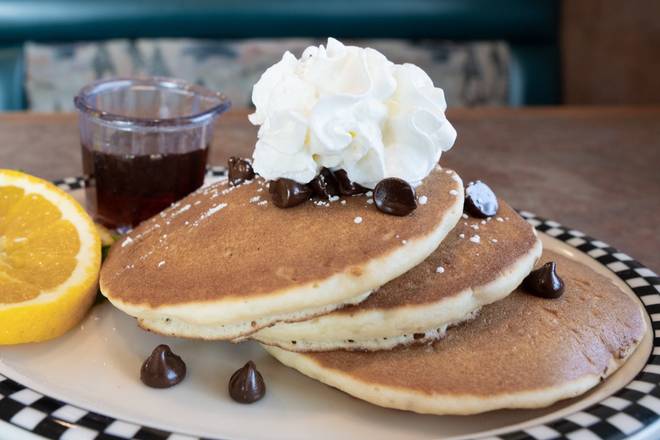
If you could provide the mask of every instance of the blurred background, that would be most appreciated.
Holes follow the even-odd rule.
[[[226,93],[238,108],[250,105],[251,88],[265,68],[279,60],[285,49],[299,55],[307,45],[324,43],[328,35],[347,43],[374,47],[396,62],[413,62],[427,71],[437,85],[445,89],[450,107],[549,105],[637,105],[660,104],[660,0],[381,0],[110,0],[0,0],[0,111],[28,110],[46,112],[73,110],[72,98],[82,86],[96,79],[114,76],[162,75],[183,78]]]

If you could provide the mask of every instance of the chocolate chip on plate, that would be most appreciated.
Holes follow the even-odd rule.
[[[496,214],[499,208],[497,198],[489,186],[479,180],[475,182],[470,182],[465,189],[465,210],[471,215],[475,217],[482,218],[493,216]]]
[[[349,196],[363,194],[369,191],[369,189],[350,180],[346,171],[342,169],[333,172],[334,175],[338,184],[339,191],[342,195]]]
[[[249,361],[240,369],[233,373],[229,381],[229,393],[233,400],[240,403],[253,403],[261,399],[266,394],[266,387],[262,376],[257,370],[253,361]]]
[[[558,275],[556,271],[556,263],[553,261],[545,264],[541,267],[531,272],[523,281],[522,286],[525,291],[531,294],[542,298],[551,299],[558,298],[563,294],[564,288],[564,283]]]
[[[270,182],[269,187],[269,191],[272,200],[275,205],[280,208],[288,208],[296,206],[304,202],[310,198],[312,194],[312,190],[307,185],[299,183],[291,179],[281,178]]]
[[[308,183],[309,186],[317,197],[329,199],[330,197],[339,195],[338,183],[335,177],[329,169],[323,168],[319,174],[313,180]]]
[[[416,209],[417,205],[415,190],[409,183],[402,179],[398,178],[387,178],[380,181],[376,186],[373,192],[373,199],[376,206],[379,210],[385,213],[398,216],[403,216],[407,215]]]
[[[237,157],[230,157],[228,164],[228,178],[229,182],[233,185],[238,185],[246,181],[254,179],[255,175],[254,171],[250,162],[246,159],[241,158]]]
[[[150,356],[146,359],[141,368],[140,377],[141,381],[147,386],[155,388],[168,388],[177,384],[185,378],[186,374],[186,365],[182,359],[171,351],[170,347],[166,345],[159,345],[153,351]]]

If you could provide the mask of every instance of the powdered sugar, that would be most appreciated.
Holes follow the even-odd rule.
[[[181,214],[182,213],[190,209],[191,207],[191,205],[190,204],[186,204],[186,205],[176,211],[170,215],[170,218],[174,218]]]
[[[217,205],[210,208],[203,214],[202,215],[199,220],[202,220],[211,216],[223,209],[229,205],[226,203],[221,203]]]

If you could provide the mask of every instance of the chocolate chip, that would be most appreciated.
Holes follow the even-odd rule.
[[[253,403],[261,399],[266,394],[266,387],[262,376],[257,370],[253,361],[249,361],[240,369],[233,373],[229,381],[229,393],[233,400],[240,403]]]
[[[425,333],[414,333],[413,336],[414,340],[424,339],[423,338],[425,337]]]
[[[531,294],[542,298],[551,299],[558,298],[563,294],[564,288],[564,283],[558,275],[556,271],[556,262],[548,262],[538,269],[531,272],[523,281],[522,286],[525,291]]]
[[[228,164],[228,178],[229,182],[233,185],[238,185],[246,181],[254,179],[255,175],[251,163],[247,160],[242,158],[234,157],[230,157]]]
[[[479,180],[475,182],[470,182],[465,189],[465,210],[474,217],[483,218],[494,216],[499,208],[497,198],[489,186]]]
[[[379,210],[388,214],[399,216],[403,216],[407,215],[416,209],[417,203],[414,188],[404,180],[399,178],[387,178],[380,181],[376,186],[373,192],[373,199],[376,206]]]
[[[333,172],[334,175],[338,184],[340,194],[342,195],[349,196],[363,194],[369,191],[369,189],[350,180],[345,170],[341,169]]]
[[[290,179],[281,178],[270,182],[269,186],[269,190],[273,203],[280,208],[288,208],[296,206],[304,202],[310,198],[312,193],[311,189],[307,186]]]
[[[177,384],[185,378],[186,374],[186,365],[182,359],[171,351],[170,347],[166,345],[159,345],[153,351],[150,356],[146,359],[141,368],[140,377],[141,381],[147,386],[155,388],[168,388]]]
[[[339,193],[338,183],[335,177],[329,169],[323,168],[319,174],[313,180],[308,183],[308,185],[312,190],[315,196],[328,199],[332,196],[337,196]]]

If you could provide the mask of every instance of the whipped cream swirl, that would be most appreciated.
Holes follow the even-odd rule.
[[[456,139],[456,131],[445,117],[446,103],[442,89],[434,87],[433,82],[423,70],[413,64],[394,64],[375,49],[348,46],[330,37],[326,46],[309,46],[298,60],[290,51],[285,53],[280,61],[266,70],[253,89],[252,98],[256,111],[248,117],[252,124],[260,126],[253,156],[253,169],[266,179],[288,178],[306,184],[317,175],[322,167],[345,170],[351,180],[371,189],[383,178],[398,177],[414,184],[425,178],[437,163],[443,151],[450,149]]]

